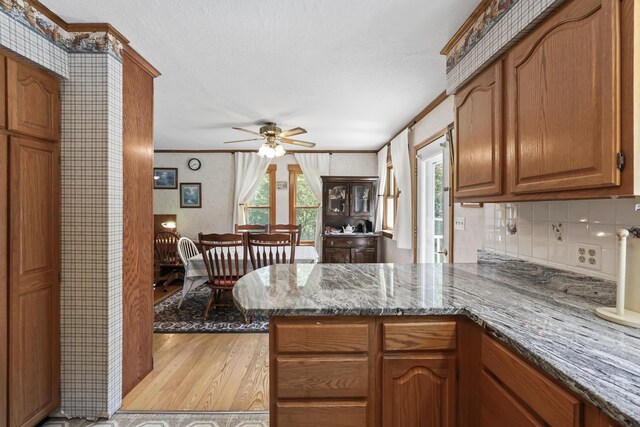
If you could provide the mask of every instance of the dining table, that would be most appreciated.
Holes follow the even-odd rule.
[[[194,291],[206,283],[209,278],[202,254],[198,254],[190,258],[185,268],[184,281],[182,291],[182,295],[178,304],[178,308],[180,308],[188,293]],[[295,247],[295,258],[294,263],[313,264],[319,262],[319,254],[315,247],[311,245],[300,245]],[[238,252],[238,258],[240,263],[244,261],[244,251],[242,246],[238,246],[234,249]],[[246,273],[253,271],[252,264],[249,258],[247,261],[247,269]],[[291,249],[287,247],[285,251],[288,259],[290,255]]]

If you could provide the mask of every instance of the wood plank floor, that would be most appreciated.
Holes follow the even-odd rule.
[[[154,334],[154,370],[124,398],[122,410],[145,410],[240,411],[268,409],[268,334]]]

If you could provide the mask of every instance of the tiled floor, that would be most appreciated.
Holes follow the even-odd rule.
[[[51,419],[44,423],[42,427],[269,427],[268,412],[244,412],[242,413],[229,413],[173,414],[149,414],[117,413],[109,420],[99,420],[95,422],[78,419],[71,420],[61,419]]]

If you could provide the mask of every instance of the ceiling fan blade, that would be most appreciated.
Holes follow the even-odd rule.
[[[250,139],[238,140],[224,142],[224,144],[236,143],[241,142],[256,141],[260,141],[263,139],[255,138],[254,139]]]
[[[317,145],[314,143],[304,141],[296,140],[285,138],[280,138],[280,141],[287,144],[296,145],[311,148],[315,147]]]
[[[233,127],[233,129],[244,132],[259,136],[261,135],[260,133],[245,129],[237,127]]]
[[[279,134],[278,137],[283,137],[285,138],[293,136],[308,133],[305,129],[298,127],[288,130],[284,131]]]

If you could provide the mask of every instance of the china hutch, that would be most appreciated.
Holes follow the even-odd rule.
[[[323,235],[323,263],[376,263],[378,258],[378,241],[379,235],[373,232],[376,211],[377,177],[335,176],[323,176],[323,213],[322,217]]]

